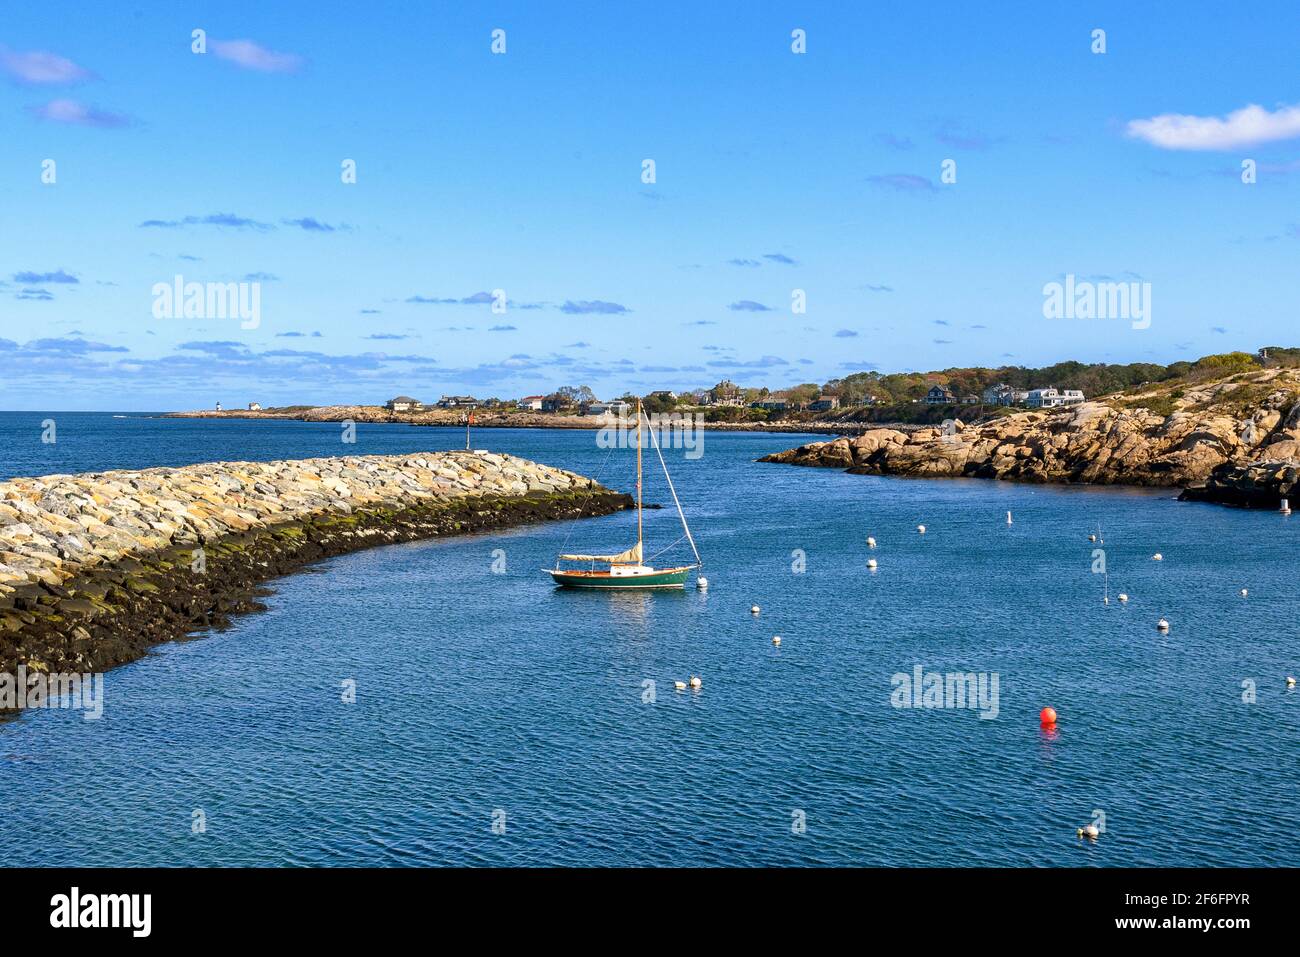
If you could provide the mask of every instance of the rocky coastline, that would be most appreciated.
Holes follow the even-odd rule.
[[[1036,483],[1083,483],[1188,488],[1183,499],[1255,507],[1277,507],[1279,499],[1292,493],[1300,463],[1300,384],[1293,370],[1272,371],[1181,389],[1174,395],[1121,396],[1108,402],[1089,401],[1067,409],[1016,412],[968,425],[954,419],[943,428],[923,428],[908,432],[882,428],[767,455],[758,461],[846,469],[849,473],[914,477],[974,477]],[[1168,414],[1151,410],[1164,402],[1172,407]]]
[[[264,583],[310,562],[372,546],[514,526],[538,521],[602,515],[633,507],[632,499],[576,474],[505,455],[469,451],[389,456],[366,456],[271,462],[239,462],[16,479],[0,483],[0,672],[87,673],[134,661],[157,643],[181,638],[198,629],[225,625],[233,614],[260,609]]]
[[[1227,463],[1215,469],[1204,482],[1188,485],[1179,496],[1179,501],[1208,502],[1244,508],[1280,510],[1285,502],[1288,508],[1300,506],[1300,461],[1271,460],[1241,464]]]
[[[453,410],[433,409],[408,413],[396,413],[378,406],[323,406],[305,409],[252,411],[242,410],[199,410],[164,413],[165,418],[237,419],[274,419],[313,422],[342,422],[400,424],[422,426],[464,427],[464,413]],[[474,428],[528,428],[597,430],[608,426],[608,421],[599,416],[561,415],[528,411],[498,411],[479,409],[474,411]],[[806,421],[748,422],[698,422],[698,426],[710,431],[837,434],[865,432],[879,427],[877,423],[810,419]],[[899,430],[907,430],[912,426],[898,425]]]

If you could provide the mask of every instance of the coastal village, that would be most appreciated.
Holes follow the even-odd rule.
[[[912,405],[919,412],[939,407],[970,410],[981,413],[988,409],[1017,407],[1047,409],[1083,404],[1086,398],[1082,389],[1049,387],[1021,389],[999,381],[977,393],[963,393],[943,384],[932,385],[923,394],[900,401],[861,390],[841,389],[839,382],[820,387],[810,384],[774,391],[764,388],[744,388],[725,378],[710,389],[688,391],[656,390],[642,396],[627,393],[615,399],[600,400],[589,387],[565,387],[548,394],[525,395],[516,399],[480,398],[470,395],[442,395],[435,401],[427,402],[405,393],[384,401],[382,408],[393,415],[416,415],[437,411],[466,415],[478,411],[497,413],[532,413],[579,417],[612,415],[625,418],[639,402],[650,413],[678,412],[703,414],[707,421],[735,422],[776,420],[793,415],[805,418],[833,412],[890,408],[902,420],[910,416],[898,407]],[[248,402],[246,412],[259,413],[265,411],[259,402]],[[226,410],[219,401],[213,411],[238,414],[246,410]]]
[[[528,395],[515,400],[479,399],[472,396],[443,395],[437,402],[428,405],[410,396],[401,395],[387,401],[383,407],[395,413],[420,413],[428,408],[467,412],[479,409],[533,411],[554,414],[599,415],[626,414],[638,400],[658,411],[731,408],[756,410],[769,413],[798,412],[827,412],[842,408],[880,405],[878,397],[866,394],[843,399],[832,389],[811,394],[804,387],[774,392],[763,389],[743,389],[725,378],[712,388],[680,393],[668,390],[654,391],[643,397],[628,395],[609,401],[600,401],[593,395],[584,398],[585,388],[542,395]],[[912,403],[933,406],[1019,406],[1029,408],[1050,408],[1079,404],[1085,401],[1084,393],[1077,389],[1058,389],[1054,387],[1020,390],[1003,383],[986,388],[982,395],[959,395],[945,386],[937,385],[930,388],[923,398],[913,399]]]

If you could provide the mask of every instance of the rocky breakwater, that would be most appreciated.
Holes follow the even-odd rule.
[[[1226,463],[1213,471],[1205,482],[1187,486],[1179,496],[1181,501],[1201,501],[1247,508],[1280,509],[1285,500],[1290,508],[1300,508],[1300,459],[1259,461],[1247,463]]]
[[[133,660],[155,643],[175,639],[202,627],[225,624],[230,614],[260,608],[261,583],[314,560],[370,546],[515,525],[535,521],[605,514],[633,506],[630,498],[573,473],[506,455],[468,452],[204,464],[173,468],[48,476],[0,482],[0,671],[92,672]]]
[[[1231,469],[1269,460],[1284,470],[1300,456],[1300,406],[1296,390],[1288,378],[1273,383],[1274,376],[1184,390],[1169,414],[1156,413],[1125,396],[1122,402],[1088,402],[1062,410],[1017,412],[969,426],[955,420],[945,428],[927,428],[908,433],[879,428],[855,437],[819,442],[764,457],[761,461],[839,468],[855,473],[917,477],[976,477],[1035,482],[1184,486],[1202,483],[1219,469],[1226,478]]]

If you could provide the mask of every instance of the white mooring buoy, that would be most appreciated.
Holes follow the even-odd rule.
[[[869,536],[866,541],[869,548],[873,549],[876,548],[876,540],[872,537]]]
[[[692,676],[689,681],[689,686],[693,689],[697,690],[701,688],[702,682],[700,678],[696,676]]]
[[[1151,557],[1155,561],[1163,561],[1163,555],[1157,552]]]
[[[1287,515],[1291,514],[1291,509],[1287,498],[1282,498],[1280,501],[1280,505],[1279,510],[1281,514]]]
[[[1094,534],[1090,534],[1087,539],[1091,542],[1096,542],[1098,537]]]
[[[1011,525],[1013,524],[1012,513],[1011,511],[1007,511],[1006,516],[1006,524]]]
[[[877,569],[877,562],[874,558],[872,559],[868,559],[867,564],[867,568],[873,570]]]
[[[926,533],[926,526],[922,524],[917,526],[917,531],[922,535]]]
[[[1157,624],[1157,630],[1164,632],[1170,630],[1170,625],[1166,618],[1162,617]]]
[[[1100,833],[1099,828],[1095,825],[1089,824],[1077,830],[1077,834],[1080,839],[1086,837],[1093,840],[1097,839]]]
[[[1241,588],[1240,593],[1241,597],[1247,597],[1249,593],[1247,588]]]
[[[1292,676],[1288,676],[1286,679],[1286,683],[1288,687],[1296,687],[1296,679]]]
[[[702,590],[707,590],[709,583],[707,578],[702,576],[698,576],[696,582],[697,589]]]
[[[761,608],[757,605],[753,605],[750,610],[751,614],[756,616],[760,614]]]
[[[1122,603],[1126,603],[1129,599],[1128,593],[1119,593],[1118,600]]]
[[[771,639],[774,646],[780,646],[782,640],[780,636],[775,636]]]
[[[686,682],[677,679],[674,683],[675,689],[679,691],[684,690],[687,688]]]

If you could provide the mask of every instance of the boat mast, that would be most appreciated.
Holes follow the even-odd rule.
[[[642,450],[641,419],[642,413],[640,400],[638,398],[637,407],[637,497],[638,523],[638,552],[641,552],[643,539],[642,530]]]
[[[687,522],[679,499],[669,473],[653,428],[648,429],[651,443],[657,454],[669,489],[680,518],[686,538],[690,545],[695,556],[697,567],[702,567],[702,561]]]

